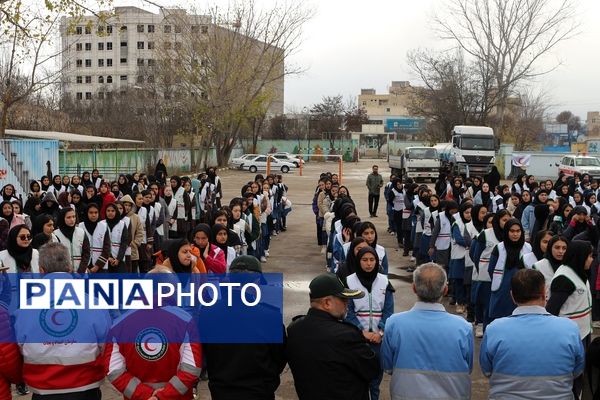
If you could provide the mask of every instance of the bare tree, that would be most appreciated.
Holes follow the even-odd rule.
[[[448,141],[454,125],[466,124],[485,125],[489,114],[495,105],[497,100],[496,91],[492,90],[490,76],[487,70],[478,62],[467,63],[460,52],[447,52],[437,53],[423,48],[409,52],[407,58],[409,66],[418,79],[424,84],[420,87],[415,87],[409,98],[408,108],[411,114],[427,118],[427,126],[425,132],[425,139],[433,143]]]
[[[509,106],[509,112],[505,115],[504,126],[506,136],[510,137],[514,143],[514,147],[516,151],[531,150],[539,141],[540,136],[544,131],[544,121],[548,108],[548,102],[546,92],[535,92],[527,89],[517,96],[518,101]]]
[[[9,110],[15,105],[23,101],[32,95],[59,81],[61,71],[51,64],[62,52],[49,51],[52,44],[52,36],[58,24],[58,15],[49,20],[45,15],[40,14],[31,18],[24,27],[28,29],[27,34],[23,34],[21,27],[14,25],[10,31],[2,37],[3,42],[0,59],[0,138],[4,137],[7,126]]]
[[[172,13],[167,17],[180,27],[182,41],[162,43],[164,59],[159,61],[161,75],[173,77],[183,90],[192,110],[194,123],[203,147],[215,146],[219,165],[227,164],[231,151],[245,129],[256,130],[256,116],[277,114],[276,106],[281,108],[283,99],[283,77],[303,72],[301,68],[286,63],[287,58],[297,49],[301,41],[302,26],[313,15],[299,3],[290,2],[270,9],[261,9],[251,0],[244,0],[223,10],[216,8],[209,10],[206,15],[193,17],[184,13]]]
[[[336,96],[324,96],[321,102],[313,105],[310,110],[311,120],[315,128],[318,133],[327,135],[329,140],[331,149],[335,149],[335,140],[339,138],[344,127],[345,113],[345,108],[342,99],[342,95],[338,95]]]
[[[444,9],[435,19],[441,37],[456,42],[468,55],[472,57],[494,77],[495,90],[499,93],[496,112],[498,127],[502,127],[509,97],[515,93],[515,88],[522,82],[549,72],[557,66],[543,68],[539,65],[545,55],[554,50],[558,44],[570,38],[576,34],[575,8],[573,0],[448,0]]]

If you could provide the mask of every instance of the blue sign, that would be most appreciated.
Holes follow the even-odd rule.
[[[425,119],[421,118],[390,118],[385,121],[386,124],[385,127],[386,132],[406,132],[415,133],[422,130],[425,126]]]

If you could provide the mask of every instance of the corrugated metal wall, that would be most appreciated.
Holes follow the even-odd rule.
[[[40,177],[46,174],[48,168],[47,163],[48,161],[54,174],[59,173],[59,142],[56,140],[4,139],[0,141],[0,187],[9,183],[14,184],[20,194],[27,194],[29,190],[29,182],[32,180],[39,180]]]

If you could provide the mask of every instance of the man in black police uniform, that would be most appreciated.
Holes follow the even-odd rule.
[[[378,375],[379,367],[379,357],[371,350],[359,329],[354,325],[344,322],[349,299],[364,297],[364,292],[347,289],[335,274],[325,273],[313,279],[309,285],[311,306],[306,316],[295,317],[288,329],[288,340],[286,348],[286,355],[294,377],[296,391],[300,400],[344,399],[369,400],[369,382]]]

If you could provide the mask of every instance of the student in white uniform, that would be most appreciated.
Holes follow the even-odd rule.
[[[91,246],[91,256],[87,268],[89,272],[108,272],[108,259],[111,253],[111,243],[106,222],[99,220],[99,207],[93,203],[89,203],[85,220],[79,224],[79,228],[83,229]]]

